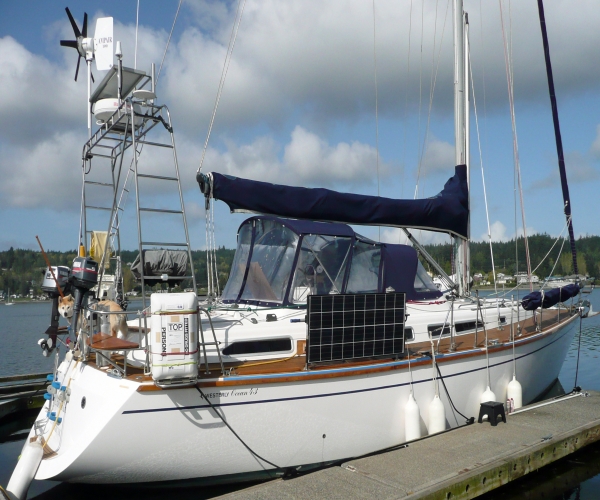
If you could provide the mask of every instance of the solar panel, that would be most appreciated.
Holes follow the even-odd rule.
[[[378,356],[396,356],[404,352],[405,293],[375,293],[363,294],[308,295],[308,329],[307,346],[308,363],[314,363],[364,358]]]
[[[114,65],[107,73],[103,79],[99,84],[90,98],[92,105],[101,99],[118,97],[118,66]],[[121,97],[124,99],[146,75],[145,71],[124,67],[122,69],[122,92]]]

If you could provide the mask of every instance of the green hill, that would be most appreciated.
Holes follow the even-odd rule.
[[[40,287],[46,265],[41,252],[29,250],[11,248],[0,253],[0,294],[10,289],[12,293],[24,296],[41,294]],[[551,275],[566,275],[573,274],[571,254],[568,242],[559,241],[552,249],[555,240],[547,234],[539,234],[528,237],[532,268],[538,267],[535,274],[541,278]],[[509,275],[526,271],[524,240],[520,238],[515,245],[515,240],[493,243],[494,260],[496,271]],[[600,236],[584,236],[576,240],[578,270],[580,274],[586,274],[593,277],[600,276]],[[472,242],[470,246],[471,258],[471,274],[480,273],[491,279],[492,263],[489,244],[484,242]],[[222,247],[216,251],[217,265],[221,290],[227,280],[235,250]],[[441,245],[425,245],[426,249],[441,265],[447,273],[451,274],[452,247],[449,243]],[[193,251],[192,255],[198,288],[207,288],[206,251]],[[52,265],[61,265],[70,266],[76,254],[76,250],[66,252],[48,251],[47,255]],[[137,284],[126,265],[124,276],[126,291],[134,289]],[[137,251],[122,251],[123,264],[129,264],[134,261]],[[191,283],[183,283],[182,288],[189,287]]]

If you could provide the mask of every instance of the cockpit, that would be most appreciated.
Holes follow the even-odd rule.
[[[397,292],[407,292],[407,300],[423,300],[439,298],[441,294],[419,261],[415,250],[411,246],[376,243],[358,234],[348,225],[287,219],[268,216],[257,216],[247,220],[239,227],[237,250],[232,264],[230,276],[222,296],[224,303],[243,303],[256,305],[304,307],[310,294],[370,293],[382,292],[390,287]]]

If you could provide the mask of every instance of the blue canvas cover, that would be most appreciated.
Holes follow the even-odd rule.
[[[381,291],[385,291],[390,286],[397,292],[405,292],[407,300],[434,300],[444,295],[439,290],[433,290],[415,289],[415,278],[417,274],[418,262],[418,258],[416,250],[411,246],[399,244],[382,244],[383,264],[383,286]]]
[[[553,306],[560,302],[564,302],[569,299],[578,295],[580,290],[579,284],[570,284],[563,287],[555,288],[545,291],[539,291],[533,292],[525,296],[522,300],[522,307],[526,310],[534,310],[540,307],[544,308],[548,308]]]
[[[457,165],[454,174],[446,183],[443,190],[437,195],[431,198],[411,200],[403,200],[347,193],[341,193],[321,188],[294,187],[238,178],[212,172],[212,186],[209,186],[207,175],[199,173],[197,179],[204,194],[225,202],[232,212],[247,212],[318,221],[340,222],[352,224],[418,228],[448,233],[468,239],[468,224],[469,214],[466,165]]]
[[[245,220],[239,227],[238,232],[246,224],[250,224],[255,220],[272,220],[278,222],[291,230],[298,235],[311,234],[319,234],[355,238],[355,233],[351,227],[345,224],[340,224],[317,222],[305,220],[281,219],[277,217],[261,216],[257,216]]]

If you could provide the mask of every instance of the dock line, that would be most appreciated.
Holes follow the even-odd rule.
[[[552,404],[563,401],[577,397],[589,397],[589,393],[585,391],[581,391],[583,392],[578,392],[574,394],[569,394],[546,402],[516,410],[510,413],[510,415],[513,415],[531,410],[546,406]]]

